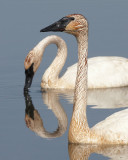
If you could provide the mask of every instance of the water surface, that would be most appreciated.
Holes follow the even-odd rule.
[[[128,36],[127,32],[128,24],[128,2],[125,0],[101,1],[103,0],[91,1],[85,0],[87,1],[80,0],[79,2],[69,1],[66,0],[61,2],[57,0],[52,2],[48,0],[44,2],[40,0],[34,1],[1,0],[0,3],[0,17],[1,21],[0,38],[0,50],[1,48],[0,59],[0,110],[0,159],[6,160],[13,159],[47,159],[72,159],[72,153],[75,152],[78,160],[82,155],[86,159],[118,159],[115,156],[118,150],[120,150],[119,158],[125,159],[127,146],[116,146],[113,150],[113,146],[108,147],[90,146],[85,145],[81,146],[68,145],[68,129],[72,113],[73,99],[73,91],[69,91],[63,92],[51,90],[45,92],[41,90],[40,85],[42,75],[52,61],[56,54],[57,48],[53,45],[49,46],[45,51],[42,63],[34,78],[29,94],[25,95],[23,91],[25,75],[24,74],[24,60],[28,52],[42,39],[48,35],[55,34],[61,36],[66,42],[68,46],[68,58],[61,74],[63,74],[67,67],[77,62],[77,46],[75,38],[70,35],[62,33],[39,33],[40,29],[50,24],[64,16],[71,13],[81,13],[88,19],[89,25],[89,57],[100,56],[122,56],[128,58]],[[88,120],[90,127],[115,112],[124,109],[128,107],[127,96],[127,87],[119,89],[111,90],[97,90],[88,92],[88,105],[87,110]],[[43,123],[45,130],[51,134],[57,138],[46,138],[39,135],[26,126],[25,116],[27,112],[32,116],[34,110],[37,110]],[[56,112],[52,107],[56,107],[56,102],[59,106],[64,115],[65,123],[59,134],[58,121],[56,117],[60,111]],[[30,108],[28,109],[27,103],[29,102]],[[88,150],[89,155],[86,155]],[[26,96],[28,99],[26,102]]]

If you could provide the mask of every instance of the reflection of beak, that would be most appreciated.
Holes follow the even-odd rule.
[[[55,32],[60,31],[61,32],[65,31],[66,26],[73,20],[75,19],[72,17],[63,17],[63,18],[56,22],[47,27],[44,28],[39,31],[42,32],[47,32],[51,31]]]
[[[26,70],[25,71],[25,76],[26,74],[25,83],[24,90],[28,90],[26,89],[30,88],[30,86],[31,86],[34,74],[33,67],[34,63]]]
[[[25,90],[24,92],[25,102],[26,106],[25,111],[25,121],[28,121],[28,123],[30,119],[33,119],[34,121],[34,113],[35,109],[33,104],[32,101],[32,100],[29,94],[28,90]]]

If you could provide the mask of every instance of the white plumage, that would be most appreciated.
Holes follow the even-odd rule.
[[[117,112],[108,117],[104,120],[100,122],[94,126],[93,126],[92,130],[98,134],[102,136],[104,136],[105,139],[111,140],[117,142],[119,141],[125,144],[126,143],[128,143],[128,109],[123,109],[125,110],[119,111]]]
[[[88,88],[103,88],[124,86],[128,86],[128,59],[121,57],[95,57],[93,58],[89,58],[88,61]],[[62,78],[65,80],[67,84],[74,85],[75,87],[75,82],[77,71],[77,63],[68,68],[67,69],[66,73],[64,74]]]

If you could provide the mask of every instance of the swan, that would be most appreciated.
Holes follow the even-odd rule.
[[[55,44],[58,48],[57,56],[55,58],[52,63],[45,72],[42,78],[41,84],[41,88],[55,88],[53,89],[59,88],[63,88],[74,89],[75,85],[76,76],[77,70],[77,63],[67,68],[67,70],[63,76],[59,78],[59,74],[61,70],[65,63],[67,56],[67,46],[64,40],[58,36],[54,35],[52,35],[47,37],[42,40],[30,51],[26,57],[24,62],[25,70],[26,75],[25,88],[29,88],[31,86],[32,80],[33,77],[35,73],[40,65],[46,47],[51,44]],[[127,72],[128,70],[128,61],[126,58],[120,57],[95,57],[93,58],[89,58],[88,63],[88,75],[89,73],[88,80],[88,88],[99,88],[114,87],[118,87],[118,83],[120,84],[119,86],[127,85],[127,82],[124,80],[128,78]],[[119,78],[123,78],[121,82],[118,77],[121,75],[117,72],[115,73],[115,70],[118,71],[120,66],[121,66],[125,69],[124,70],[120,72],[125,73],[126,71],[125,76]],[[108,68],[113,68],[111,69],[108,72]]]
[[[24,92],[25,102],[26,106],[25,113],[25,118],[26,126],[31,130],[37,134],[39,136],[43,138],[51,139],[52,138],[56,138],[61,136],[65,133],[67,129],[68,121],[67,116],[58,99],[58,97],[57,95],[52,93],[53,92],[44,92],[42,93],[42,97],[44,101],[44,102],[48,107],[48,109],[51,109],[55,115],[58,121],[58,128],[52,133],[48,132],[44,127],[43,122],[39,113],[38,110],[36,110],[32,102],[32,100],[28,92]]]
[[[88,88],[102,88],[119,87],[128,86],[128,60],[127,58],[111,56],[109,57],[99,57],[89,58],[88,61]],[[83,38],[80,33],[82,29],[82,28],[86,27],[87,24],[83,21],[81,19],[81,15],[77,14],[75,14],[71,17],[72,16],[67,16],[63,17],[63,18],[47,27],[44,28],[39,31],[42,32],[47,32],[51,31],[55,32],[59,31],[62,32],[66,32],[66,33],[70,31],[70,34],[74,35],[76,37],[78,45],[78,48],[82,48],[83,52],[89,48],[83,48],[83,46],[81,46],[81,42],[82,40],[82,44],[87,43],[88,43],[85,38],[85,37]],[[77,63],[68,68],[63,78],[66,84],[67,84],[67,88],[72,88],[72,90],[75,86],[76,77],[77,69]],[[58,88],[66,88],[66,86],[64,86],[61,84],[62,85],[55,87]],[[72,84],[70,85],[68,87],[68,84]],[[85,46],[86,45],[87,47],[87,44],[83,45]],[[85,36],[87,37],[88,35]]]
[[[75,35],[79,44],[78,49],[78,60],[77,73],[75,86],[74,99],[73,111],[71,120],[69,128],[68,139],[69,143],[76,143],[97,144],[128,144],[128,109],[123,110],[115,113],[110,116],[106,119],[100,122],[93,127],[89,129],[86,112],[87,102],[87,66],[88,44],[88,24],[86,19],[83,15],[77,14],[71,14],[60,20],[59,23],[52,25],[54,31],[57,30],[63,31],[64,29],[67,33]],[[60,29],[55,29],[58,28]]]

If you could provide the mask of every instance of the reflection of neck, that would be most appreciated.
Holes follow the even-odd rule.
[[[91,152],[89,147],[84,145],[70,144],[68,145],[68,149],[70,160],[88,160],[89,157]]]
[[[71,122],[69,132],[69,141],[74,142],[74,143],[78,141],[77,139],[79,135],[77,134],[80,132],[85,132],[84,135],[86,132],[89,133],[89,129],[86,116],[86,112],[87,94],[87,63],[88,45],[88,36],[87,32],[83,32],[77,37],[78,45],[78,60],[77,75],[75,88],[74,101],[73,113]]]
[[[43,128],[45,132],[44,132],[47,138],[54,138],[59,137],[63,135],[67,129],[68,121],[67,116],[64,110],[59,101],[59,99],[57,93],[54,93],[56,92],[49,90],[51,91],[48,91],[44,93],[43,94],[43,98],[44,102],[48,107],[48,109],[52,109],[52,110],[58,121],[58,126],[57,130],[52,133],[49,133]]]

